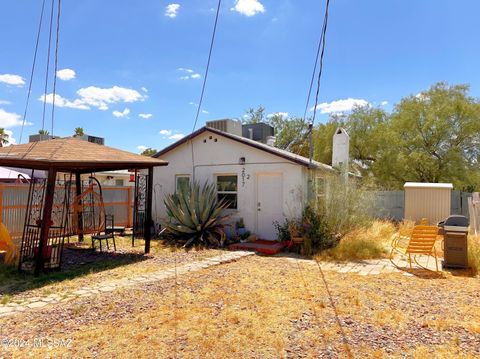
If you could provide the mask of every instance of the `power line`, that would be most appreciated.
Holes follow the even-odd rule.
[[[53,18],[54,12],[54,1],[56,0],[52,0],[51,7],[50,21],[49,32],[49,38],[48,45],[47,58],[46,71],[44,89],[44,100],[42,116],[42,131],[43,129],[44,131],[46,106],[48,83],[49,68],[50,62],[51,43],[52,37]]]
[[[204,75],[201,93],[192,130],[192,134],[194,132],[197,124],[203,101],[209,70],[213,48],[216,35],[217,26],[221,4],[221,0],[218,0],[214,25],[210,45],[207,63]],[[195,181],[195,162],[193,144],[193,138],[190,141],[191,148],[192,168],[192,180]]]
[[[326,0],[326,5],[324,17],[324,21],[322,30],[321,39],[322,46],[321,47],[320,59],[318,76],[317,83],[317,87],[315,101],[313,117],[311,123],[313,128],[313,126],[315,122],[315,120],[318,102],[322,72],[323,68],[323,61],[325,49],[326,38],[326,34],[328,22],[328,13],[330,0]]]
[[[19,140],[19,144],[21,143],[23,134],[24,126],[25,125],[29,102],[30,98],[33,79],[34,74],[36,65],[36,61],[41,31],[43,19],[45,4],[46,0],[43,0],[38,28],[35,45],[35,47],[32,66],[30,75],[29,84],[26,102],[23,117],[22,125]]]
[[[213,47],[216,34],[216,32],[218,20],[220,9],[221,4],[221,0],[219,0],[218,3],[216,13],[215,21],[212,36],[209,51],[208,57],[207,64],[205,71],[203,82],[200,98],[198,105],[194,123],[192,131],[193,133],[195,130],[196,126],[200,112],[203,100],[206,84],[209,71],[210,64]]]
[[[51,134],[53,137],[54,133],[54,121],[55,109],[56,87],[57,80],[58,58],[59,36],[60,24],[61,4],[61,0],[58,0],[57,20],[56,33],[56,40],[54,60],[54,71],[53,94],[52,106],[51,121]]]
[[[317,68],[318,61],[321,49],[322,42],[323,36],[323,31],[324,25],[323,23],[320,35],[315,58],[314,65],[312,73],[308,92],[303,118],[304,122],[306,120],[306,116],[308,109],[309,104],[314,81]]]

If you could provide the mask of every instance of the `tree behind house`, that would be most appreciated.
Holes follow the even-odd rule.
[[[0,128],[0,147],[3,147],[9,143],[9,135],[6,133],[4,128]]]

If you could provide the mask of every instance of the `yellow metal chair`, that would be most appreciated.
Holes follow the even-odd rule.
[[[420,221],[420,225],[428,226],[429,224],[429,222],[427,218],[422,218]]]
[[[416,256],[419,255],[425,255],[433,257],[435,261],[436,269],[438,272],[438,263],[435,245],[438,233],[438,226],[415,225],[409,234],[404,233],[400,233],[392,240],[392,250],[390,254],[390,259],[394,265],[393,261],[393,257],[396,251],[397,252],[403,255],[407,255],[410,268],[412,268],[412,258],[417,265],[425,269],[427,268],[418,263]]]
[[[19,250],[13,241],[8,230],[4,224],[0,222],[0,254],[4,254],[4,263],[10,265],[15,264],[19,257]]]

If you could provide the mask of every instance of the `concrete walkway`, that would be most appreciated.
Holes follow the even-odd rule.
[[[364,276],[369,275],[376,275],[394,273],[401,273],[406,276],[414,276],[407,271],[410,267],[406,257],[396,257],[394,260],[395,265],[388,259],[378,259],[344,262],[332,262],[320,261],[319,263],[322,270],[331,271],[335,271],[339,273],[353,273]],[[421,265],[430,270],[435,271],[436,269],[434,257],[420,256],[417,259]],[[302,264],[313,265],[317,266],[316,261],[297,258],[288,258],[289,261],[297,261]],[[421,269],[416,263],[412,262],[412,269]],[[439,270],[443,269],[440,259],[438,265]]]
[[[53,294],[43,297],[35,297],[27,298],[21,302],[13,302],[2,305],[0,303],[0,317],[11,315],[29,310],[32,310],[63,302],[67,302],[80,297],[86,297],[91,296],[105,292],[110,292],[122,288],[132,287],[139,284],[150,283],[170,278],[190,272],[200,271],[199,270],[226,263],[232,262],[244,257],[254,255],[254,252],[239,251],[234,252],[227,252],[222,255],[182,265],[175,268],[164,269],[159,271],[143,274],[135,277],[102,282],[92,286],[86,287],[82,287],[72,293],[58,294]]]
[[[170,268],[144,274],[129,278],[105,281],[92,286],[82,287],[75,291],[61,294],[53,294],[42,297],[33,297],[27,298],[20,302],[11,302],[4,305],[0,304],[0,317],[11,315],[17,313],[36,309],[63,302],[67,302],[80,297],[86,297],[91,296],[105,292],[110,292],[122,288],[132,287],[139,284],[150,283],[166,279],[175,277],[175,268]],[[339,273],[353,273],[364,276],[369,275],[376,275],[392,273],[401,273],[407,276],[412,276],[411,273],[404,271],[398,268],[408,268],[408,262],[403,258],[397,258],[395,261],[398,267],[394,266],[391,261],[387,259],[366,260],[353,262],[319,262],[322,270],[329,271],[335,271]],[[235,261],[241,258],[254,255],[254,252],[242,251],[235,251],[233,252],[227,252],[222,255],[178,266],[176,270],[177,275],[181,275],[229,262]],[[310,260],[289,256],[284,259],[303,265],[317,266],[316,260]],[[430,258],[427,265],[427,258],[422,256],[418,261],[423,265],[432,270],[435,270],[435,264],[433,258]],[[441,268],[441,262],[438,267]]]

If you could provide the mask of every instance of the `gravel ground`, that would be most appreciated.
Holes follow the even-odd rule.
[[[371,277],[324,271],[328,292],[320,271],[282,258],[256,256],[179,277],[175,286],[175,280],[166,280],[146,285],[74,300],[53,308],[47,308],[0,320],[0,338],[19,339],[32,342],[36,338],[44,338],[51,343],[71,339],[70,345],[45,345],[40,348],[4,346],[2,357],[108,357],[249,358],[275,358],[400,357],[480,357],[480,281],[476,278],[448,276],[444,278],[407,277],[400,274],[391,274]]]

